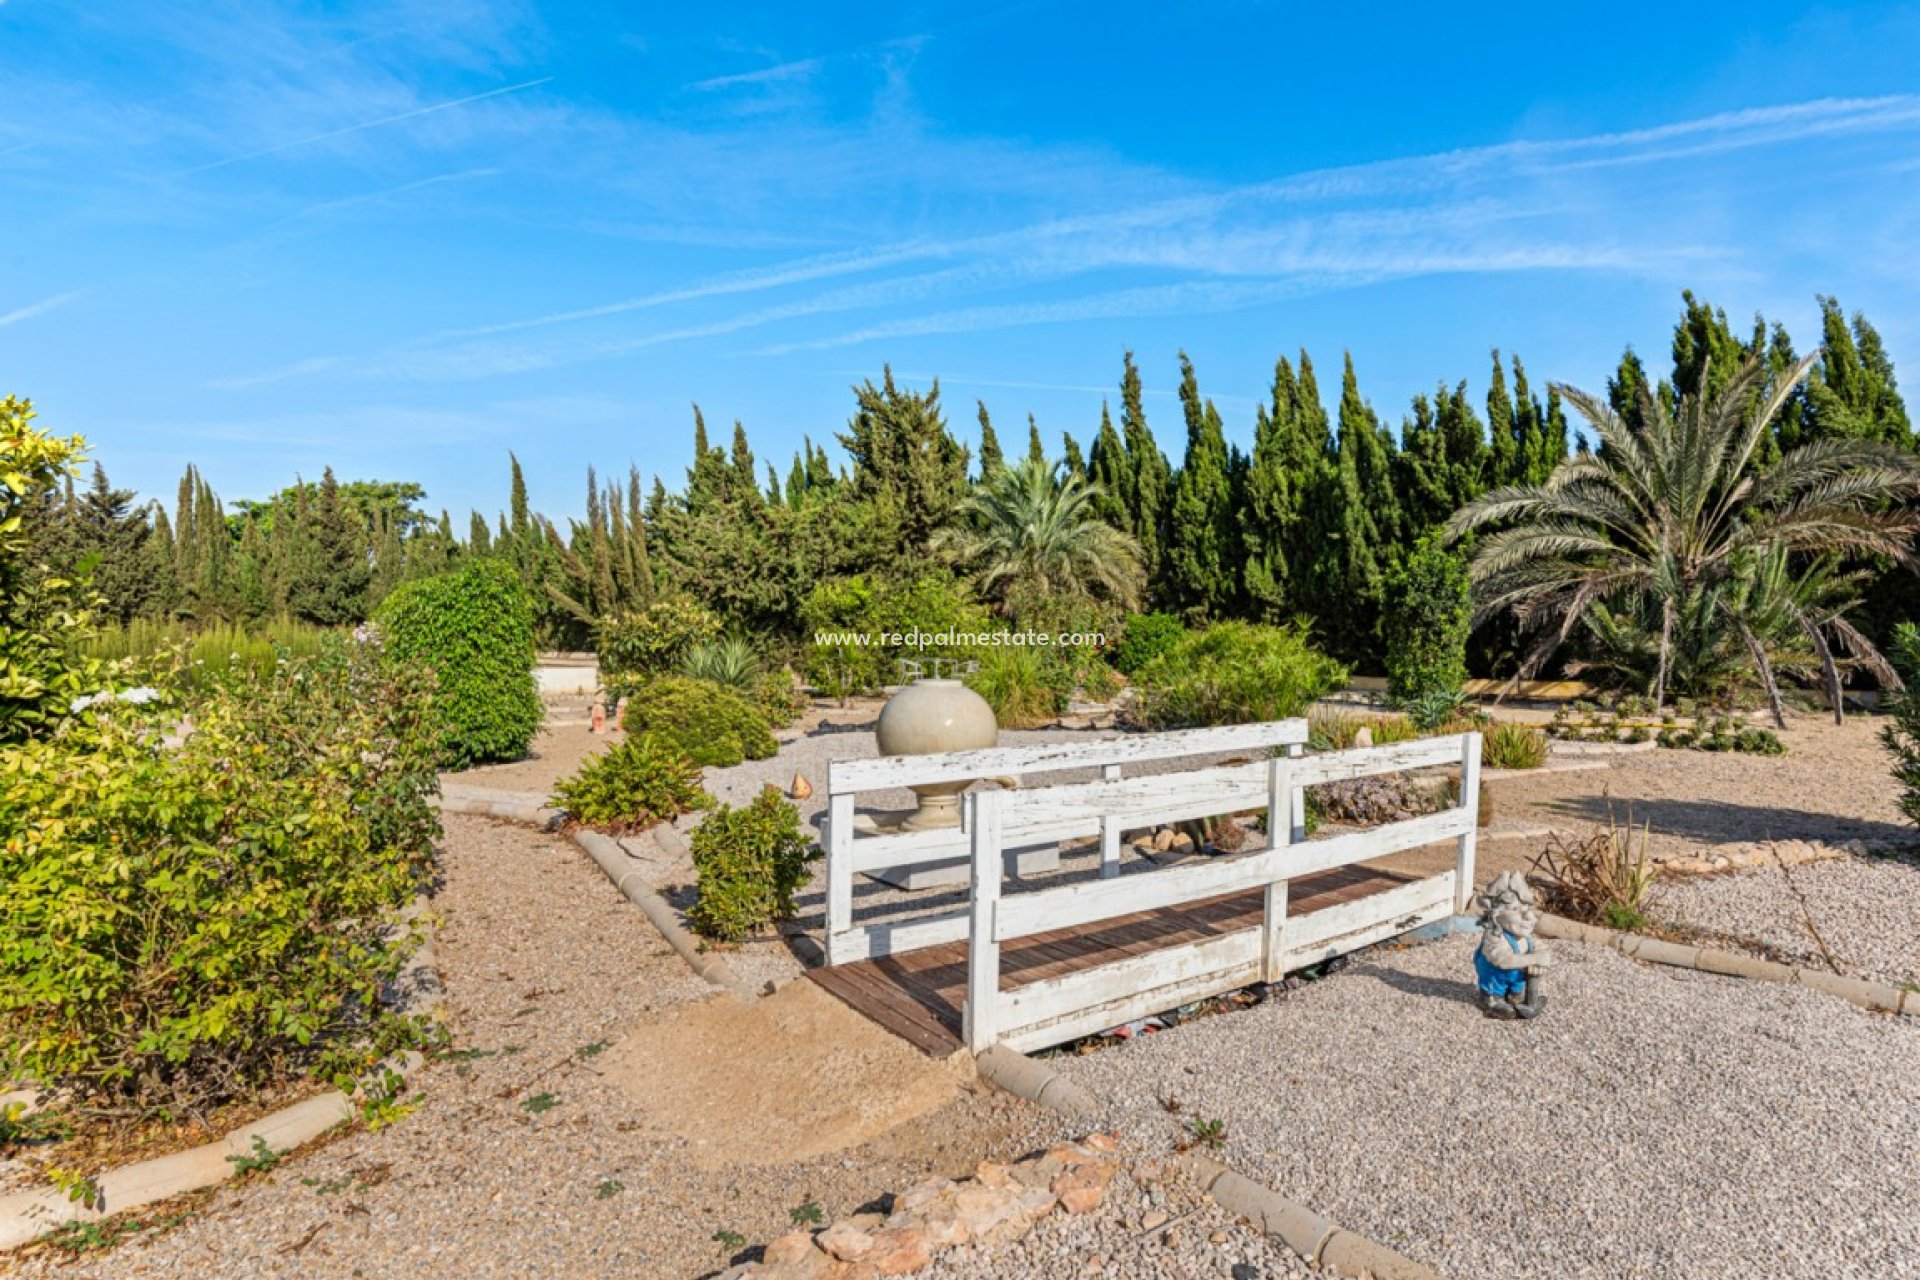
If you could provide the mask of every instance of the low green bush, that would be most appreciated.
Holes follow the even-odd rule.
[[[380,605],[375,619],[387,652],[397,660],[422,664],[435,672],[438,687],[434,701],[441,766],[454,769],[525,756],[544,715],[533,673],[535,658],[532,611],[525,589],[512,567],[495,560],[478,560],[448,574],[403,583]]]
[[[1901,787],[1900,807],[1909,820],[1920,823],[1920,628],[1908,621],[1896,626],[1889,656],[1906,687],[1889,693],[1885,701],[1890,721],[1880,729],[1881,742],[1893,757],[1892,774]]]
[[[1217,725],[1276,720],[1299,715],[1311,702],[1344,684],[1348,674],[1342,665],[1311,647],[1302,628],[1223,622],[1188,636],[1142,668],[1135,678],[1144,719],[1154,728]]]
[[[551,803],[575,822],[614,834],[643,829],[688,812],[710,808],[714,798],[701,787],[699,769],[678,752],[648,736],[633,738],[588,759],[575,773],[556,784]]]
[[[1180,643],[1188,634],[1187,628],[1174,616],[1164,613],[1132,614],[1126,620],[1122,637],[1112,653],[1113,667],[1130,677]]]
[[[318,658],[294,660],[262,676],[244,668],[226,674],[195,706],[193,731],[177,747],[160,744],[178,717],[178,703],[105,697],[78,713],[59,735],[0,754],[0,1022],[0,1078],[68,1092],[75,1106],[104,1115],[186,1114],[301,1072],[350,1081],[407,1031],[378,1001],[415,941],[399,914],[427,880],[439,828],[428,798],[437,790],[430,674],[339,637]]]
[[[680,676],[664,676],[646,683],[630,698],[623,727],[630,735],[655,737],[662,748],[677,752],[700,767],[731,767],[745,760],[772,757],[778,749],[762,709],[737,690],[711,682]]]
[[[693,647],[718,638],[722,627],[717,617],[699,604],[681,597],[666,597],[640,608],[627,610],[601,620],[595,628],[595,646],[603,677],[631,676],[636,682],[678,670]]]
[[[809,704],[804,690],[800,688],[791,669],[784,667],[776,671],[768,671],[759,676],[753,687],[753,696],[770,728],[782,728],[789,725],[805,711]]]
[[[1546,733],[1538,728],[1512,723],[1496,723],[1488,728],[1483,737],[1483,761],[1488,767],[1506,769],[1534,769],[1545,764],[1551,748]]]
[[[965,683],[989,703],[1001,728],[1033,728],[1052,721],[1066,710],[1075,684],[1070,667],[1049,650],[1030,646],[1005,646],[982,649],[976,670],[965,677]]]
[[[696,877],[697,898],[688,911],[689,922],[704,935],[723,941],[738,941],[795,913],[794,894],[808,879],[807,863],[818,853],[803,833],[797,810],[770,787],[743,808],[724,806],[707,817],[694,832],[690,842]]]

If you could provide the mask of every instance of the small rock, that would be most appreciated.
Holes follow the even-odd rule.
[[[1231,1238],[1229,1234],[1225,1231],[1214,1231],[1209,1237],[1210,1243],[1217,1245],[1228,1243]]]
[[[813,793],[813,787],[803,773],[796,772],[788,792],[790,798],[796,800],[803,800],[809,798]]]
[[[931,1254],[927,1241],[921,1232],[912,1228],[886,1227],[872,1235],[872,1250],[862,1259],[861,1265],[878,1275],[885,1276],[908,1274],[930,1264]]]
[[[1252,1264],[1244,1263],[1235,1263],[1231,1269],[1232,1280],[1262,1280],[1262,1272]]]
[[[1169,851],[1172,852],[1185,854],[1194,852],[1196,847],[1193,838],[1185,832],[1179,832],[1174,835]]]
[[[815,1246],[811,1233],[803,1230],[789,1233],[778,1238],[766,1247],[761,1269],[753,1274],[764,1280],[826,1280],[839,1264]]]
[[[1152,839],[1152,846],[1156,851],[1165,852],[1173,848],[1176,834],[1173,829],[1164,827],[1156,831]]]
[[[1071,1214],[1087,1213],[1098,1207],[1115,1172],[1114,1165],[1101,1163],[1085,1163],[1062,1173],[1052,1181],[1050,1188],[1064,1209]]]
[[[1165,1211],[1156,1209],[1145,1214],[1141,1221],[1141,1230],[1150,1232],[1164,1225],[1169,1219],[1169,1215]]]
[[[977,1184],[958,1188],[953,1198],[953,1205],[957,1219],[971,1239],[988,1244],[1019,1238],[1031,1224],[1031,1217],[1022,1206],[1019,1191],[990,1187]]]
[[[856,1261],[865,1256],[874,1249],[874,1238],[866,1231],[845,1222],[837,1222],[821,1233],[815,1242],[818,1247],[834,1257],[843,1261]]]
[[[977,1165],[976,1180],[982,1185],[994,1188],[1006,1188],[1016,1185],[1008,1167],[1003,1164],[983,1160]]]
[[[1372,727],[1368,725],[1362,725],[1356,729],[1353,739],[1353,746],[1357,748],[1370,747],[1374,745],[1374,737]]]

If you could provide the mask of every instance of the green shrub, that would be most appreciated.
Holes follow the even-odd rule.
[[[754,683],[753,696],[770,728],[781,728],[789,725],[805,711],[809,704],[804,692],[798,685],[791,669],[784,667],[776,671],[764,672]]]
[[[697,899],[687,913],[691,924],[704,935],[725,941],[738,941],[776,921],[791,918],[795,912],[794,894],[808,879],[807,863],[818,854],[802,831],[798,811],[770,787],[743,809],[724,806],[706,818],[692,834],[691,853],[696,873]]]
[[[551,803],[575,822],[615,834],[642,829],[684,813],[711,807],[714,798],[701,787],[699,769],[679,753],[649,737],[637,737],[590,758],[573,775],[557,783]]]
[[[716,639],[722,630],[719,620],[703,606],[685,598],[667,597],[637,609],[631,609],[601,620],[595,631],[595,645],[603,677],[631,676],[634,683],[678,670],[688,654],[697,645]]]
[[[1157,728],[1230,724],[1281,719],[1300,714],[1311,702],[1345,683],[1346,668],[1310,646],[1302,629],[1225,621],[1190,635],[1141,669],[1135,680],[1145,721]]]
[[[1496,723],[1487,730],[1483,738],[1483,760],[1489,767],[1505,769],[1533,769],[1544,765],[1549,755],[1550,745],[1546,734],[1540,729],[1514,723]]]
[[[85,442],[78,436],[59,438],[33,427],[32,403],[8,397],[0,400],[0,744],[49,733],[65,718],[70,701],[102,686],[100,664],[75,655],[75,646],[90,633],[92,594],[86,582],[56,575],[41,560],[48,533],[41,520],[85,453]]]
[[[381,605],[375,617],[388,653],[397,660],[420,663],[434,671],[439,686],[434,700],[441,766],[455,769],[486,762],[524,757],[542,720],[543,710],[533,673],[535,658],[532,614],[524,587],[511,567],[499,561],[479,560],[451,573],[401,584]]]
[[[1113,666],[1124,674],[1131,676],[1174,647],[1187,636],[1187,629],[1176,617],[1164,613],[1132,614],[1126,620],[1123,636],[1113,652]]]
[[[194,731],[177,748],[156,745],[178,715],[177,705],[106,698],[87,708],[60,735],[0,754],[0,920],[0,1077],[70,1091],[76,1106],[122,1115],[203,1108],[297,1072],[317,1071],[340,1082],[360,1073],[405,1027],[377,1004],[413,943],[398,914],[427,879],[439,826],[428,801],[436,786],[430,675],[341,638],[318,658],[296,660],[265,676],[234,671],[197,704]]]
[[[1001,728],[1032,728],[1056,719],[1066,709],[1074,687],[1073,672],[1052,650],[1031,646],[1002,646],[982,649],[977,670],[965,677],[965,683],[989,703]]]
[[[760,674],[759,663],[750,644],[737,636],[702,642],[690,647],[679,665],[679,673],[690,678],[710,681],[744,691],[753,689]]]
[[[654,736],[662,747],[676,752],[701,767],[732,767],[746,760],[772,757],[778,749],[761,708],[739,692],[725,686],[681,676],[665,676],[646,683],[630,699],[623,728],[633,736]]]
[[[1407,707],[1437,695],[1457,693],[1466,681],[1466,646],[1471,627],[1471,596],[1466,571],[1459,558],[1430,539],[1421,543],[1404,564],[1387,576],[1383,628],[1386,644],[1385,660],[1389,698]]]
[[[987,612],[956,579],[932,573],[903,581],[860,575],[817,583],[801,607],[801,619],[813,642],[805,656],[805,676],[812,685],[843,700],[855,694],[870,693],[899,680],[899,660],[907,659],[929,664],[935,659],[960,661],[981,658],[981,652],[971,644],[927,642],[912,646],[881,641],[890,634],[938,637],[943,634],[984,632],[994,629]],[[856,634],[865,642],[827,640],[829,633]]]

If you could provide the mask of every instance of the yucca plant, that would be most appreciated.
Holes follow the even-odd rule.
[[[1615,819],[1610,806],[1607,823],[1582,838],[1568,838],[1556,832],[1533,862],[1534,880],[1548,909],[1573,919],[1628,931],[1644,928],[1648,922],[1647,910],[1655,895],[1662,870],[1649,857],[1650,824],[1634,825],[1630,807],[1624,826]]]
[[[1771,659],[1749,612],[1735,607],[1729,584],[1773,555],[1787,568],[1809,558],[1874,555],[1919,568],[1910,543],[1920,528],[1920,458],[1873,441],[1828,437],[1797,447],[1769,465],[1760,455],[1770,423],[1811,367],[1817,354],[1778,374],[1755,359],[1744,363],[1718,395],[1687,394],[1675,407],[1643,389],[1637,425],[1622,420],[1603,397],[1555,384],[1601,439],[1600,450],[1568,459],[1542,484],[1502,487],[1467,505],[1449,521],[1448,536],[1457,539],[1481,531],[1470,567],[1478,619],[1511,610],[1532,643],[1514,678],[1533,676],[1573,632],[1607,610],[1636,612],[1649,620],[1655,655],[1647,691],[1659,705],[1669,694],[1676,641],[1689,610],[1721,617],[1755,669],[1778,723],[1785,724]],[[1825,680],[1837,721],[1842,715],[1839,668],[1829,636],[1860,658],[1865,640],[1843,619],[1788,598],[1776,600],[1804,637]]]
[[[1495,723],[1486,730],[1483,737],[1482,759],[1489,767],[1505,769],[1533,769],[1544,765],[1549,755],[1550,745],[1546,733],[1538,728],[1512,723]]]
[[[681,674],[693,679],[705,680],[739,690],[751,691],[759,678],[759,663],[752,647],[746,640],[734,636],[695,644],[687,652],[681,663]]]

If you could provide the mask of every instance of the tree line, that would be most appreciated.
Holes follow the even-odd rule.
[[[693,463],[678,491],[636,469],[610,481],[589,470],[584,515],[561,524],[530,509],[520,461],[511,459],[508,508],[491,519],[474,510],[461,534],[447,511],[429,517],[420,485],[404,482],[299,481],[264,501],[223,504],[195,467],[186,472],[171,510],[112,486],[103,470],[54,499],[42,553],[56,568],[90,564],[110,617],[237,621],[287,615],[330,626],[362,620],[400,581],[442,572],[466,557],[498,557],[514,565],[535,598],[543,644],[585,647],[597,619],[672,592],[695,597],[740,631],[792,637],[804,599],[820,582],[857,573],[900,575],[943,569],[937,535],[956,526],[971,487],[1007,462],[996,424],[980,403],[976,448],[951,429],[937,382],[924,392],[899,385],[889,372],[854,389],[854,413],[837,438],[842,464],[809,436],[784,471],[756,457],[742,423],[719,445],[695,407]],[[1185,447],[1170,458],[1146,412],[1141,371],[1131,351],[1122,358],[1117,419],[1105,404],[1087,446],[1066,430],[1054,448],[1029,414],[1025,453],[1090,483],[1095,513],[1138,543],[1149,607],[1194,618],[1305,619],[1332,654],[1365,667],[1378,664],[1382,604],[1390,577],[1458,510],[1500,486],[1541,483],[1590,441],[1572,428],[1557,390],[1537,391],[1520,356],[1493,351],[1481,396],[1463,378],[1415,396],[1395,428],[1363,394],[1353,359],[1345,357],[1331,413],[1314,362],[1306,352],[1278,359],[1246,449],[1228,439],[1225,421],[1183,352],[1177,394]],[[1821,297],[1820,359],[1769,428],[1768,457],[1821,438],[1866,439],[1917,447],[1888,353],[1869,320]],[[1717,394],[1748,358],[1781,372],[1799,359],[1787,330],[1758,317],[1742,332],[1718,309],[1688,293],[1671,338],[1670,367],[1657,374],[1629,347],[1606,387],[1613,411],[1633,423],[1649,396],[1672,408],[1691,393]],[[1868,626],[1882,631],[1920,604],[1905,580],[1876,595]],[[1498,634],[1483,642],[1479,666],[1501,656]]]

